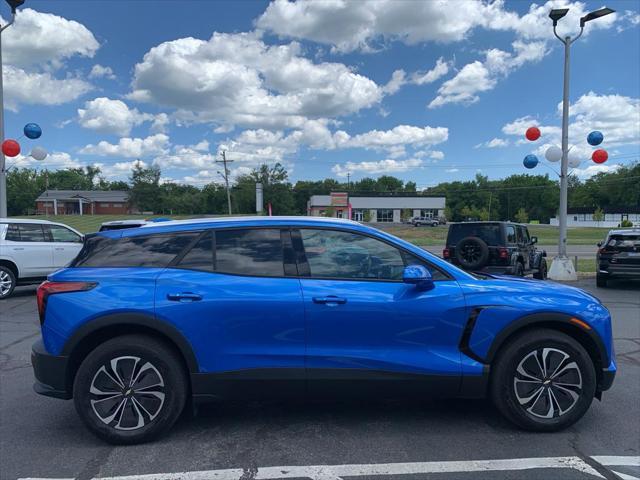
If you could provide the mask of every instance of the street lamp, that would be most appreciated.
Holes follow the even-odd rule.
[[[16,9],[23,4],[25,0],[6,0],[11,9],[12,17],[9,23],[0,27],[0,143],[4,142],[4,113],[3,90],[2,48],[1,38],[3,31],[14,23],[16,14]],[[0,218],[3,218],[7,217],[7,195],[6,172],[6,165],[4,153],[0,151]]]
[[[564,44],[564,73],[562,121],[562,152],[560,176],[559,234],[558,254],[554,259],[548,274],[549,278],[556,280],[576,280],[577,276],[572,262],[567,256],[567,204],[568,176],[568,158],[569,154],[568,139],[569,93],[569,81],[570,47],[582,34],[586,22],[596,19],[614,12],[614,9],[604,8],[589,13],[580,19],[580,32],[573,39],[569,36],[562,37],[558,35],[556,28],[559,20],[567,14],[569,9],[552,9],[549,16],[553,22],[553,34]]]

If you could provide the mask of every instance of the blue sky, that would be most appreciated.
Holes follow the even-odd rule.
[[[282,162],[289,169],[292,180],[395,175],[424,187],[446,180],[471,178],[479,171],[493,179],[525,171],[521,159],[532,152],[542,160],[547,146],[559,143],[563,47],[553,36],[548,13],[551,8],[570,7],[570,14],[559,22],[563,32],[576,31],[580,15],[603,6],[596,2],[484,2],[472,0],[446,3],[390,0],[328,1],[106,1],[27,0],[15,24],[3,33],[6,138],[19,138],[23,124],[37,121],[45,132],[39,141],[20,139],[24,154],[8,164],[54,168],[98,164],[107,179],[125,179],[134,161],[161,166],[164,179],[200,185],[221,180],[214,160],[226,149],[236,175],[263,163]],[[572,152],[581,163],[574,173],[584,178],[640,158],[640,2],[627,0],[607,3],[618,13],[587,24],[584,36],[572,47],[571,136]],[[593,165],[585,136],[592,128],[602,130],[610,159],[604,166]],[[538,142],[524,142],[525,128],[539,124],[543,134]],[[27,155],[36,144],[51,152],[40,164]],[[554,166],[542,161],[534,173],[552,172]],[[9,13],[3,2],[1,13],[5,20]]]

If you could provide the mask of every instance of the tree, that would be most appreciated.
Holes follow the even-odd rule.
[[[520,223],[528,223],[529,219],[529,216],[526,210],[522,207],[516,212],[515,217],[516,221]]]
[[[161,170],[156,166],[146,167],[140,162],[136,162],[134,166],[130,177],[131,187],[129,197],[129,201],[133,206],[141,211],[163,212],[163,200],[159,183],[161,175]]]
[[[599,207],[594,211],[593,216],[593,220],[597,222],[598,223],[604,220],[605,216],[604,211],[600,208]]]

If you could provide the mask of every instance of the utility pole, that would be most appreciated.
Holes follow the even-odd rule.
[[[7,0],[7,2],[10,6],[12,16],[10,22],[0,28],[0,143],[4,142],[4,100],[3,83],[2,50],[1,37],[2,39],[2,32],[14,23],[16,14],[17,7],[24,3],[24,0]],[[0,149],[0,218],[5,218],[8,216],[7,195],[6,161],[4,153]]]
[[[229,215],[232,215],[231,198],[230,194],[229,179],[230,172],[226,164],[234,162],[232,160],[227,160],[226,155],[226,151],[223,150],[221,154],[222,160],[216,160],[216,163],[223,163],[224,167],[224,174],[222,174],[225,181],[227,195],[228,207],[228,211]]]
[[[349,192],[350,188],[350,174],[351,176],[350,172],[347,172],[347,180],[348,180],[347,185],[347,189]]]
[[[569,148],[568,144],[569,130],[569,108],[570,48],[572,44],[582,36],[586,22],[596,19],[614,12],[613,9],[605,8],[589,13],[580,19],[580,32],[572,38],[568,36],[562,37],[557,33],[557,22],[566,15],[569,9],[554,9],[550,12],[549,16],[553,22],[553,31],[555,36],[564,46],[563,92],[562,111],[562,151],[560,177],[559,227],[559,235],[558,254],[553,260],[547,276],[552,280],[578,280],[573,263],[567,256],[567,217],[568,195],[568,164]]]

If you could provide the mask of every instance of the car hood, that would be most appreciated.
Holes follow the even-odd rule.
[[[488,293],[508,296],[525,294],[535,296],[541,295],[545,296],[571,298],[576,300],[601,303],[598,298],[583,290],[569,285],[549,281],[545,281],[501,275],[489,275],[483,274],[486,278],[469,281],[461,282],[461,286],[466,295],[472,296],[477,293]]]

